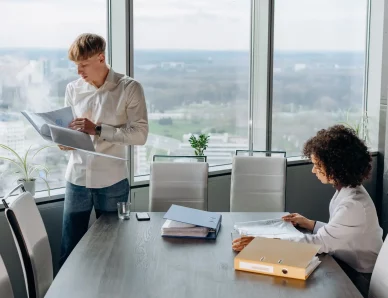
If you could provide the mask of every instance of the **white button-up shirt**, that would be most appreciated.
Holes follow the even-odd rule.
[[[367,273],[372,273],[378,254],[383,244],[382,237],[383,232],[379,224],[375,207],[373,202],[369,195],[363,186],[359,186],[354,188],[346,187],[335,193],[329,205],[330,218],[328,223],[323,223],[317,221],[312,235],[307,234],[300,238],[295,238],[291,240],[316,244],[321,245],[320,253],[329,253],[345,262],[358,272]]]
[[[75,117],[80,118],[87,118],[96,124],[100,124],[102,128],[100,136],[91,136],[96,152],[112,155],[118,157],[125,158],[127,145],[145,145],[148,134],[148,123],[147,110],[142,86],[132,78],[115,72],[111,68],[104,83],[99,89],[86,82],[81,78],[68,84],[66,89],[65,100],[65,106],[71,106]],[[67,181],[73,184],[90,188],[101,188],[110,186],[128,177],[127,162],[121,160],[89,154],[74,149],[71,153],[65,177]]]

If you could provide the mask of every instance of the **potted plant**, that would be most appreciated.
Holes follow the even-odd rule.
[[[343,125],[354,130],[358,137],[366,143],[369,142],[368,117],[367,112],[366,112],[362,115],[361,116],[358,121],[351,121],[349,118],[349,110],[346,115],[346,121],[343,121],[339,123]]]
[[[2,174],[6,174],[10,173],[16,176],[17,184],[22,183],[26,191],[29,191],[34,197],[35,193],[35,182],[37,178],[41,179],[46,183],[48,191],[50,197],[50,188],[47,180],[47,176],[49,172],[46,166],[34,163],[34,158],[43,150],[53,146],[44,146],[37,149],[33,155],[31,151],[31,146],[24,155],[20,155],[14,150],[6,145],[0,144],[0,148],[4,149],[10,152],[15,158],[11,158],[0,156],[0,159],[4,160],[10,163],[11,166],[9,170],[6,171]],[[43,171],[44,177],[40,176]]]
[[[208,146],[209,136],[204,134],[200,134],[197,139],[193,134],[189,139],[189,142],[191,146],[194,150],[195,155],[198,156],[204,156],[204,152],[207,148]]]

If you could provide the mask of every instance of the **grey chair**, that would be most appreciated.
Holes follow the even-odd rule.
[[[26,287],[28,298],[43,298],[50,286],[53,280],[53,267],[51,250],[46,230],[40,214],[33,197],[29,192],[23,192],[10,202],[6,202],[8,195],[3,199],[3,203],[6,209],[5,214],[12,232],[22,266]]]
[[[248,151],[238,150],[233,159],[231,179],[230,211],[235,212],[283,212],[285,208],[286,169],[286,161],[285,152]],[[260,154],[263,156],[254,156],[254,154]],[[239,155],[239,153],[245,153],[245,155]]]
[[[370,285],[369,294],[369,298],[384,298],[388,297],[388,266],[387,268],[388,262],[388,242],[387,238],[386,238],[382,247],[379,253],[372,275]]]
[[[153,212],[164,212],[168,210],[172,204],[203,210],[207,210],[208,190],[208,162],[151,162],[149,197],[149,210]]]
[[[0,257],[0,297],[3,298],[12,298],[14,297],[12,287],[10,281],[9,276],[2,258]]]

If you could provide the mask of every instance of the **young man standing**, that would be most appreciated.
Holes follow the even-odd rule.
[[[118,157],[125,157],[126,145],[144,145],[148,135],[148,121],[146,105],[142,86],[132,78],[116,72],[106,64],[105,53],[106,42],[102,37],[94,34],[81,34],[73,43],[68,52],[69,59],[76,64],[81,78],[68,84],[66,89],[65,104],[71,107],[75,116],[70,128],[89,134],[92,138],[96,152],[112,155]],[[89,154],[76,150],[72,150],[66,173],[66,184],[60,265],[61,266],[87,230],[91,211],[94,205],[97,219],[103,212],[112,212],[117,210],[117,202],[127,201],[129,193],[129,186],[126,163],[122,160]],[[71,150],[71,148],[60,146],[61,150]]]

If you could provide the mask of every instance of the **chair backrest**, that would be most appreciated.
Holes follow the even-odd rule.
[[[34,199],[29,192],[24,192],[6,206],[6,216],[11,229],[21,262],[25,279],[27,292],[29,298],[43,298],[52,283],[53,277],[52,255],[47,233],[42,219]]]
[[[0,255],[0,296],[3,298],[12,298],[14,297],[12,288],[8,274],[4,262]]]
[[[172,204],[203,210],[207,210],[208,188],[208,163],[204,162],[152,162],[151,166],[149,196],[149,209],[153,212],[163,212],[168,210]]]
[[[153,161],[156,162],[207,162],[207,156],[198,156],[192,155],[194,156],[186,155],[185,156],[179,155],[153,155]]]
[[[230,211],[235,212],[283,212],[285,208],[286,169],[286,158],[283,156],[235,156],[233,159],[231,179]]]
[[[384,298],[388,296],[388,266],[387,268],[388,262],[388,236],[385,240],[383,245],[379,253],[372,275],[370,285],[369,294],[369,298]]]

